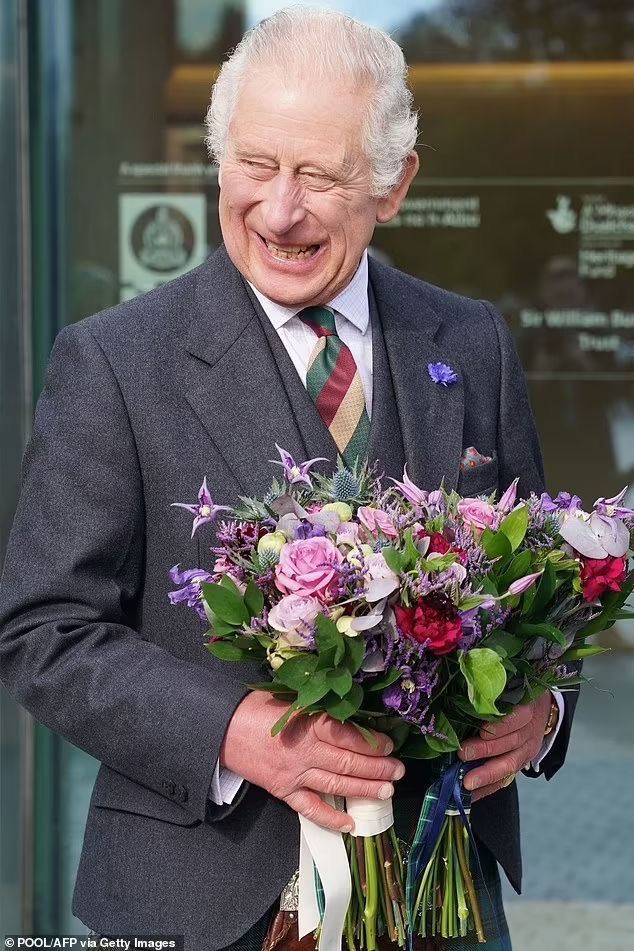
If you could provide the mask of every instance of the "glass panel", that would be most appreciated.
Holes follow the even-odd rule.
[[[18,22],[18,3],[8,0],[0,6],[0,129],[0,167],[2,171],[2,183],[0,187],[0,286],[2,290],[2,311],[0,320],[0,460],[0,569],[3,561],[20,483],[20,459],[24,443],[25,401],[20,244],[22,232],[20,215],[21,175],[18,148],[20,125],[20,34]],[[25,788],[26,764],[28,757],[27,717],[0,684],[0,921],[5,931],[19,933],[23,925],[25,908],[24,877],[29,872],[23,861],[30,799]]]

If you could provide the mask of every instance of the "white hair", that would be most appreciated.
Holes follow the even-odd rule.
[[[365,25],[346,15],[330,9],[296,6],[280,10],[247,32],[222,66],[213,89],[205,121],[207,132],[205,142],[212,160],[221,165],[225,152],[227,135],[241,82],[255,66],[277,67],[284,77],[307,78],[313,83],[327,78],[348,79],[366,92],[366,113],[363,124],[362,149],[373,170],[371,188],[374,196],[386,195],[402,179],[408,154],[416,146],[418,113],[412,108],[413,96],[407,84],[407,67],[402,50],[394,40],[382,30]]]

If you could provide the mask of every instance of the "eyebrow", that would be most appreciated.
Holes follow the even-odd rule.
[[[299,164],[295,170],[300,173],[308,170],[317,172],[335,178],[347,174],[351,167],[348,157],[345,155],[342,161],[339,165],[329,165],[319,161],[311,160]],[[278,160],[274,156],[261,151],[261,147],[250,148],[247,142],[233,145],[233,149],[235,156],[239,159],[255,159],[278,164]]]

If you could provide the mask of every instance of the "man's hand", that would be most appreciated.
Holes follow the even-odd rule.
[[[464,780],[466,790],[475,790],[472,797],[474,801],[488,796],[502,788],[506,779],[526,766],[537,754],[541,748],[550,710],[551,693],[547,692],[535,701],[518,706],[513,712],[498,722],[485,724],[480,732],[480,738],[467,739],[458,754],[463,761],[487,758],[488,762],[470,772]]]
[[[352,830],[354,824],[347,814],[336,810],[323,801],[319,793],[379,799],[390,799],[394,790],[391,780],[401,779],[405,771],[403,764],[388,755],[393,749],[392,741],[384,734],[376,733],[377,745],[374,750],[354,726],[339,723],[325,714],[294,717],[280,735],[271,737],[271,727],[288,708],[288,704],[275,699],[269,694],[254,691],[246,696],[236,709],[226,731],[220,752],[220,765],[229,769],[284,801],[295,811],[325,827],[343,832]]]

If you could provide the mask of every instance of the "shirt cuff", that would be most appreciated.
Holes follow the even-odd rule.
[[[563,717],[565,706],[563,696],[559,690],[553,688],[551,695],[557,704],[559,712],[557,723],[553,730],[549,734],[545,736],[541,747],[534,759],[530,761],[530,766],[535,772],[539,772],[541,762],[550,751],[555,741],[563,721]]]
[[[244,780],[241,776],[224,767],[221,770],[217,759],[212,779],[209,794],[209,798],[217,805],[228,805],[232,803],[238,791]]]

